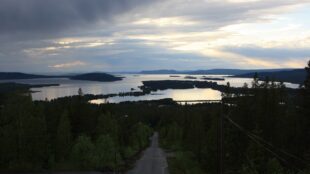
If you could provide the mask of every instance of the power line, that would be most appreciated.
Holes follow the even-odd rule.
[[[297,157],[297,156],[286,151],[282,149],[276,147],[269,142],[258,136],[250,132],[252,135],[253,136],[257,139],[258,139],[271,147],[281,152],[286,155],[299,161],[306,165],[310,165],[309,164],[308,162],[304,160],[299,157]]]
[[[255,134],[251,132],[246,130],[243,127],[243,130],[250,134],[252,136],[266,144],[275,149],[281,152],[287,156],[288,156],[297,160],[303,163],[305,164],[303,165],[309,165],[309,162],[306,161],[297,156],[282,149],[276,147],[269,142]],[[228,117],[231,121],[232,121],[237,125],[240,127],[242,126],[239,125],[230,118]]]
[[[235,122],[230,118],[228,116],[224,117],[233,125],[238,128],[241,132],[245,133],[249,138],[257,144],[259,145],[267,151],[274,155],[276,157],[280,160],[284,162],[285,163],[290,165],[287,161],[275,152],[269,148],[264,146],[261,142],[257,140],[259,138],[257,138],[258,136],[248,131]],[[298,170],[298,171],[302,171],[302,170],[295,166],[294,168]],[[262,141],[263,139],[259,137]],[[266,142],[268,141],[263,140]],[[274,147],[273,145],[272,147]]]
[[[255,134],[249,131],[248,131],[232,120],[229,116],[231,114],[231,110],[226,117],[228,119],[233,122],[235,126],[237,126],[243,130],[244,131],[250,134],[256,138],[257,139],[268,145],[273,148],[279,151],[288,156],[297,160],[301,162],[305,165],[310,165],[309,161],[306,161],[299,157],[282,149],[276,147],[269,142]]]

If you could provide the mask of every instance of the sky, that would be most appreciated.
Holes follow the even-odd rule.
[[[79,72],[104,71],[108,72],[165,69],[188,70],[222,68],[255,69],[260,68],[302,68],[310,58],[310,0],[43,0],[0,0],[0,71],[39,72]]]

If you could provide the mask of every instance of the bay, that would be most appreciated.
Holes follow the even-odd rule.
[[[224,78],[224,81],[215,81],[219,84],[225,85],[228,81],[232,87],[242,87],[246,82],[250,87],[252,79],[248,78],[235,78],[224,75],[191,75],[192,78],[184,78],[189,75],[182,74],[180,75],[154,75],[132,74],[120,75],[126,77],[123,80],[114,82],[100,82],[90,81],[72,80],[65,78],[30,79],[14,80],[2,80],[0,83],[7,82],[11,82],[31,84],[59,84],[59,86],[53,86],[38,88],[31,88],[32,91],[36,91],[32,95],[33,100],[52,100],[61,97],[77,95],[78,93],[78,89],[81,88],[84,94],[109,94],[134,91],[141,91],[138,87],[142,85],[142,81],[155,80],[199,80],[204,81],[202,77],[219,78]],[[130,96],[120,97],[120,96],[108,98],[107,100],[101,99],[93,100],[89,102],[99,104],[104,102],[117,103],[124,101],[154,100],[166,98],[171,98],[174,100],[221,100],[221,92],[211,89],[201,89],[195,88],[193,89],[172,89],[159,91],[143,96]],[[298,84],[285,83],[286,86],[292,88],[297,88]],[[211,82],[216,80],[207,80]]]

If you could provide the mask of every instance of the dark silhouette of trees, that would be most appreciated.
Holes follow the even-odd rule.
[[[217,168],[220,162],[219,153],[219,142],[223,143],[224,161],[224,173],[260,174],[261,173],[272,174],[279,173],[305,173],[309,172],[310,157],[309,140],[309,122],[310,120],[309,115],[310,102],[309,98],[310,61],[307,68],[308,77],[302,89],[302,95],[300,99],[295,93],[291,93],[282,82],[276,82],[272,79],[267,78],[261,82],[255,73],[251,88],[246,84],[240,92],[232,96],[228,84],[222,95],[225,99],[225,107],[215,104],[204,105],[207,111],[195,111],[199,106],[192,107],[188,106],[184,106],[183,115],[178,112],[170,114],[169,118],[162,120],[160,133],[162,145],[168,149],[174,150],[176,154],[182,153],[183,155],[171,159],[172,167],[171,171],[179,171],[175,173],[186,173],[188,168],[199,168],[208,173],[218,173]],[[169,135],[168,130],[173,125],[177,125],[180,135],[178,140]],[[221,117],[224,117],[223,129],[224,135],[223,142],[220,139],[220,126],[219,121]],[[183,163],[188,160],[193,161],[197,163]],[[190,112],[190,117],[186,116]],[[178,144],[178,148],[173,145]],[[299,101],[303,101],[301,105]],[[196,114],[200,115],[198,118]]]
[[[31,100],[31,97],[23,95],[14,95],[8,99],[3,108],[0,120],[1,129],[0,135],[1,147],[0,164],[1,168],[5,168],[18,170],[20,169],[33,170],[37,170],[41,169],[43,164],[46,157],[45,155],[47,151],[46,132],[46,126],[44,114],[41,105],[37,106],[34,105]]]
[[[96,141],[96,150],[97,160],[96,162],[97,168],[102,169],[114,169],[121,159],[121,156],[117,148],[115,143],[112,138],[108,135],[100,135]]]
[[[69,157],[72,144],[71,125],[70,120],[68,116],[68,112],[66,110],[61,116],[59,122],[57,131],[56,142],[56,150],[57,154],[56,155],[58,160],[61,162],[65,161]]]
[[[88,97],[80,95],[61,98],[49,101],[32,101],[30,96],[20,92],[0,96],[0,172],[56,170],[83,170],[120,171],[126,168],[133,158],[149,145],[149,138],[154,130],[159,130],[160,142],[161,146],[174,153],[173,157],[169,158],[169,163],[172,172],[181,173],[218,173],[218,167],[221,163],[219,152],[223,154],[224,173],[257,174],[282,174],[309,173],[310,150],[309,146],[310,142],[310,104],[309,100],[310,92],[310,61],[306,69],[308,75],[303,86],[299,91],[301,95],[286,88],[283,83],[276,82],[268,78],[260,82],[256,74],[251,85],[245,85],[236,91],[229,85],[223,87],[223,103],[188,105],[178,105],[169,100],[153,102],[146,102],[96,105],[88,103]]]
[[[72,160],[74,161],[74,165],[79,169],[85,170],[86,169],[91,169],[95,167],[96,165],[96,160],[97,162],[95,151],[95,146],[92,142],[89,136],[82,135],[78,137],[72,149]]]
[[[84,95],[82,89],[80,87],[78,90],[78,94],[79,96],[83,96]]]

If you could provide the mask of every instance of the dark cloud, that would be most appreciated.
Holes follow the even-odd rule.
[[[48,66],[62,64],[79,61],[86,62],[87,66],[80,67],[100,71],[91,65],[101,65],[110,71],[117,70],[155,69],[160,68],[188,69],[220,67],[234,67],[239,65],[229,60],[215,58],[211,56],[203,55],[199,52],[184,52],[171,49],[184,41],[183,46],[190,45],[201,40],[207,40],[211,42],[219,37],[224,38],[232,33],[220,33],[219,36],[202,37],[194,35],[201,32],[219,32],[222,27],[250,22],[255,23],[272,19],[264,17],[268,15],[279,15],[287,13],[291,7],[303,4],[308,0],[265,0],[241,3],[234,3],[230,1],[214,0],[0,0],[0,70],[5,71],[54,71]],[[225,48],[225,51],[251,57],[256,57],[266,60],[271,57],[275,60],[289,59],[293,57],[302,57],[307,56],[310,50],[306,49],[291,49],[283,48],[269,49],[253,47],[241,47],[237,48]],[[145,18],[153,19],[170,18],[165,26],[159,23],[137,24],[135,22]],[[63,39],[81,39],[77,42],[66,45],[58,43]],[[185,35],[179,38],[168,37],[174,34]],[[98,42],[104,42],[99,46],[86,46]],[[175,19],[180,19],[180,25],[173,25]],[[152,39],[146,39],[143,35],[149,35]],[[185,25],[186,22],[193,22],[193,25]],[[218,47],[225,47],[225,43]],[[109,43],[104,41],[111,39]]]
[[[9,33],[9,34],[23,32],[43,32],[50,31],[55,32],[65,28],[69,28],[84,25],[88,25],[101,20],[105,21],[113,19],[114,16],[121,14],[138,6],[153,2],[150,0],[0,0],[0,34]]]

